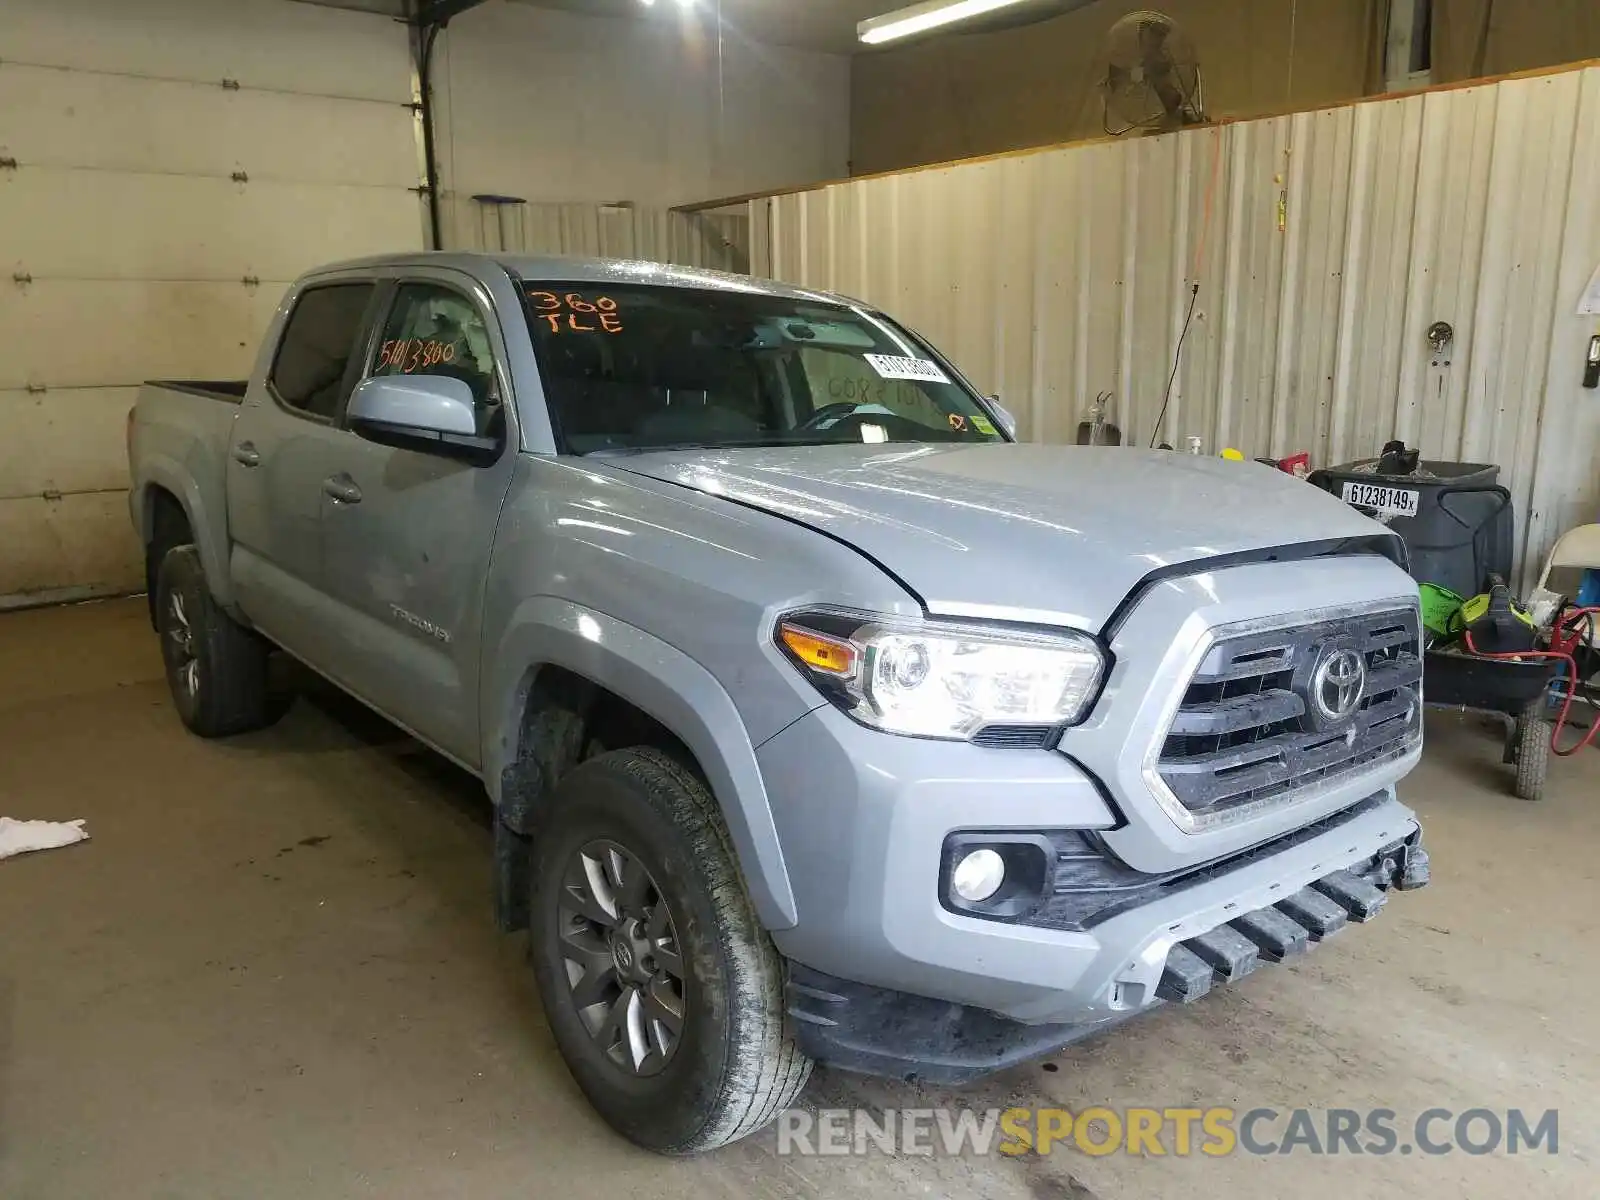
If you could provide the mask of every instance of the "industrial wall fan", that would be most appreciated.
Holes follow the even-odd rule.
[[[1107,133],[1116,137],[1137,130],[1165,132],[1205,122],[1202,75],[1193,38],[1171,18],[1155,11],[1137,11],[1116,22],[1106,38],[1106,73],[1100,84],[1104,105],[1104,126]]]

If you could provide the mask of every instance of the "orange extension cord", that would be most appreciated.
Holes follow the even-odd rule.
[[[1478,651],[1468,630],[1465,634],[1466,647],[1473,654],[1486,659],[1555,659],[1566,663],[1568,671],[1567,693],[1551,737],[1551,751],[1560,757],[1573,756],[1592,743],[1600,729],[1600,719],[1595,720],[1583,737],[1574,745],[1564,750],[1559,743],[1569,720],[1571,708],[1581,683],[1574,649],[1585,640],[1578,627],[1587,621],[1592,629],[1600,607],[1573,609],[1562,615],[1552,635],[1552,649],[1544,651],[1530,651],[1518,653],[1501,652],[1491,653]]]

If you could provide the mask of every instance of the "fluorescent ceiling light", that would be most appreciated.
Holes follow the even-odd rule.
[[[910,36],[1021,3],[1026,0],[928,0],[861,22],[858,26],[858,37],[862,43],[875,44]]]

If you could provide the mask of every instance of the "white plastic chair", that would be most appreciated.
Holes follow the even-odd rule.
[[[1552,550],[1547,560],[1538,585],[1540,591],[1548,591],[1549,580],[1554,571],[1560,569],[1600,569],[1600,524],[1589,524],[1576,527],[1562,536]],[[1600,650],[1600,628],[1591,635],[1590,644]]]
[[[1563,535],[1552,549],[1539,582],[1539,588],[1547,588],[1551,574],[1557,569],[1570,568],[1600,569],[1600,524],[1589,524],[1576,527]]]

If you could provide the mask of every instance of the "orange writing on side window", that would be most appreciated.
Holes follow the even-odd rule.
[[[456,346],[452,343],[406,339],[385,341],[382,346],[376,364],[379,369],[387,368],[396,369],[409,374],[441,364],[450,364],[456,356]]]

